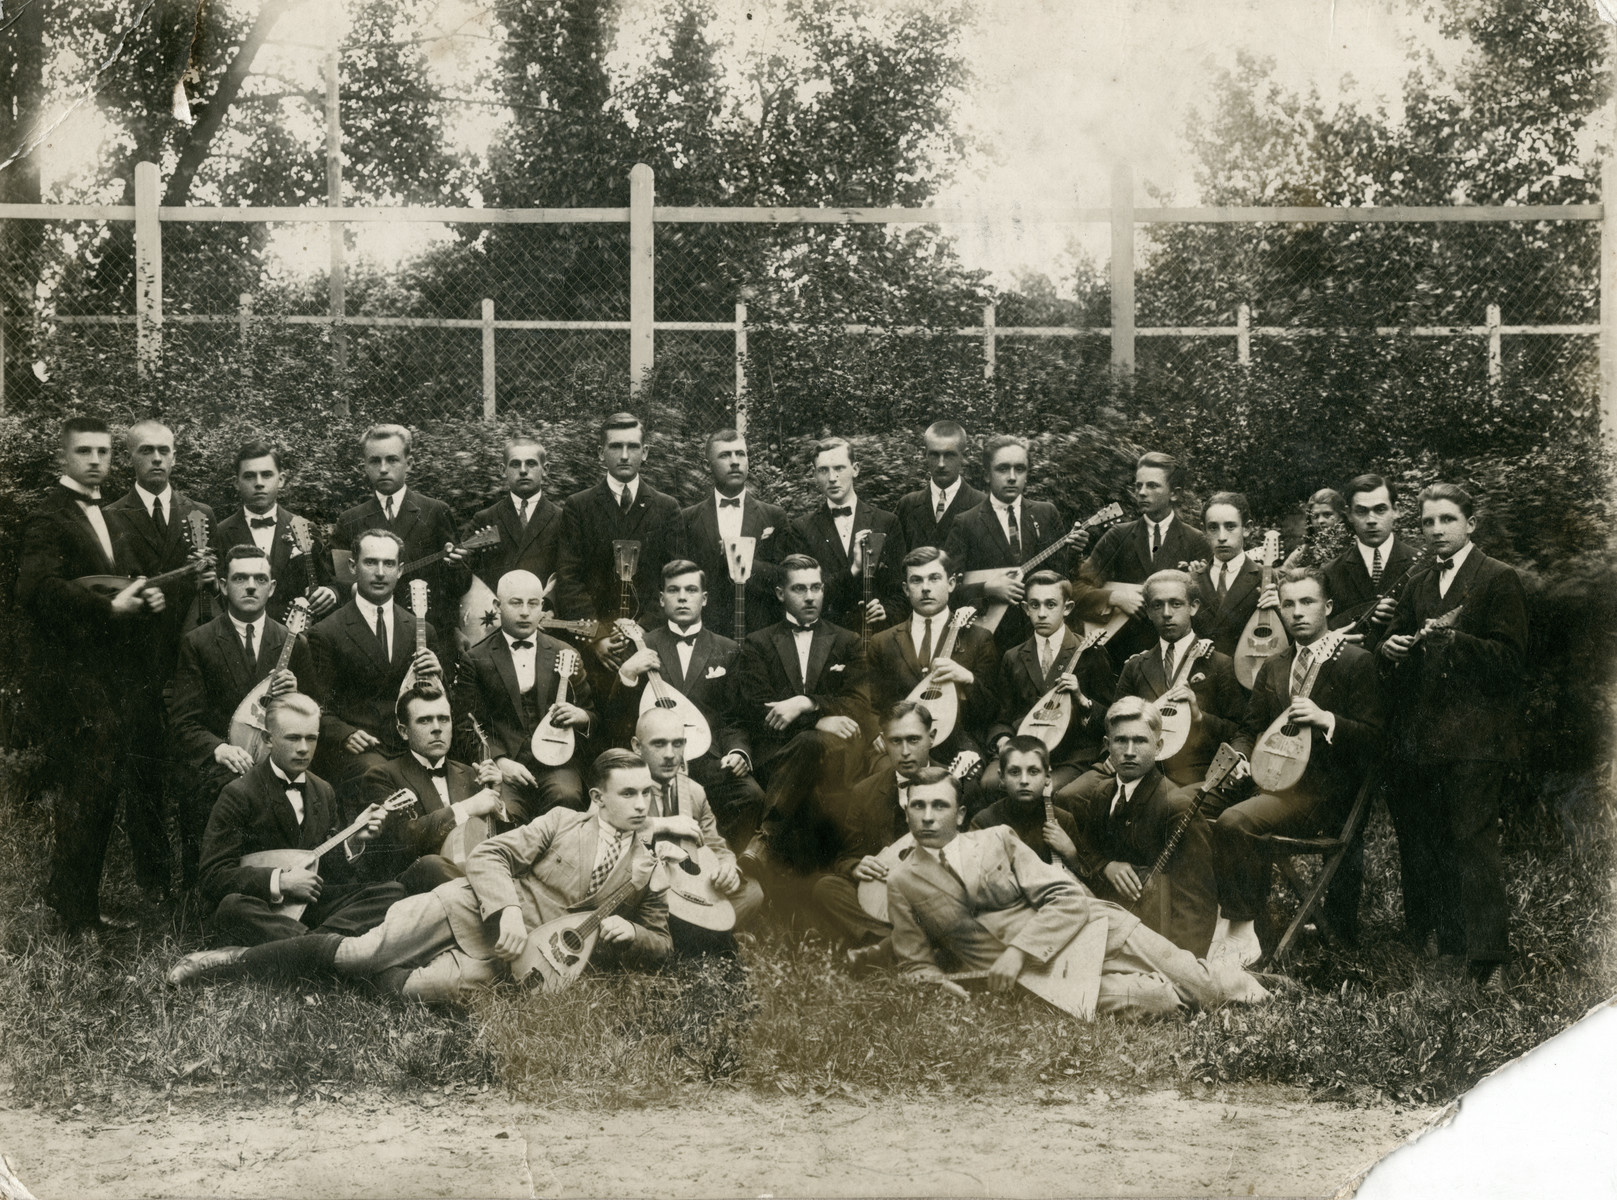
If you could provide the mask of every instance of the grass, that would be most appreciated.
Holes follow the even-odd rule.
[[[0,880],[0,1070],[14,1101],[59,1106],[201,1092],[241,1101],[378,1089],[398,1092],[501,1089],[516,1097],[572,1106],[614,1108],[658,1103],[714,1088],[803,1096],[1014,1095],[1055,1100],[1080,1088],[1208,1087],[1246,1080],[1299,1086],[1322,1098],[1440,1103],[1572,1023],[1611,994],[1617,973],[1612,917],[1612,846],[1602,805],[1597,834],[1568,842],[1554,814],[1539,807],[1513,817],[1505,831],[1516,965],[1508,994],[1486,1000],[1398,943],[1396,850],[1383,814],[1371,823],[1362,946],[1342,954],[1305,944],[1292,966],[1305,991],[1258,1009],[1235,1008],[1165,1021],[1074,1021],[1025,996],[959,1001],[888,977],[853,979],[839,966],[834,948],[816,936],[792,937],[773,927],[743,941],[744,970],[711,963],[648,976],[590,978],[557,997],[499,989],[462,1014],[427,1010],[342,983],[279,985],[237,982],[177,991],[161,978],[177,955],[202,945],[196,914],[146,915],[140,928],[93,951],[66,944],[38,902],[50,822],[39,806],[0,794],[0,853],[17,866]],[[112,905],[136,896],[121,840],[108,867]]]

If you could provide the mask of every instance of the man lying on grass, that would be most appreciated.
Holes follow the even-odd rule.
[[[925,768],[913,778],[905,810],[918,849],[887,876],[893,948],[902,971],[916,982],[935,982],[963,996],[966,992],[945,975],[945,966],[986,973],[991,990],[1009,991],[1032,959],[1034,969],[1051,962],[1088,923],[1103,922],[1107,931],[1101,971],[1096,1012],[1139,1015],[1175,1012],[1189,1005],[1210,1008],[1226,1002],[1258,1003],[1270,997],[1259,979],[1274,986],[1276,978],[1255,976],[1229,962],[1209,963],[1172,944],[1119,905],[1093,898],[1067,873],[1042,861],[1007,825],[962,833],[963,814],[957,781],[941,768]]]
[[[188,954],[167,975],[172,984],[238,975],[307,977],[323,973],[370,978],[378,988],[428,1003],[463,1003],[478,990],[510,977],[510,964],[522,955],[530,930],[574,910],[594,908],[626,880],[633,880],[635,893],[600,922],[597,958],[605,965],[647,965],[662,961],[670,951],[666,899],[648,888],[655,860],[642,835],[657,787],[640,757],[617,748],[597,757],[589,811],[554,808],[528,824],[479,843],[467,859],[466,876],[393,904],[381,924],[358,938],[321,933],[249,948],[236,947]]]

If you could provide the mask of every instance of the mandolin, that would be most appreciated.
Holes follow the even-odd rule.
[[[261,762],[268,753],[269,743],[265,712],[269,691],[276,677],[286,670],[298,637],[306,631],[311,621],[308,603],[303,597],[296,597],[286,613],[285,623],[287,636],[281,648],[274,668],[247,693],[232,714],[227,741],[252,755],[255,763]]]
[[[206,514],[199,509],[193,509],[185,516],[185,532],[191,555],[212,564],[214,560],[209,533],[209,523]],[[199,588],[196,595],[197,616],[196,625],[200,626],[213,620],[215,616],[209,588]]]
[[[1170,927],[1172,895],[1166,880],[1166,871],[1181,840],[1193,822],[1200,818],[1208,806],[1226,784],[1232,782],[1232,774],[1243,757],[1227,743],[1222,743],[1209,766],[1207,774],[1189,809],[1181,815],[1155,860],[1140,876],[1141,896],[1131,905],[1127,905],[1147,926],[1160,933]]]
[[[349,825],[312,849],[295,848],[260,851],[242,856],[240,863],[243,867],[276,868],[286,871],[302,869],[316,869],[323,856],[363,828],[378,810],[390,814],[409,811],[419,806],[418,798],[409,789],[400,789],[380,803],[367,806]],[[283,899],[273,910],[278,915],[300,918],[309,902]]]
[[[700,709],[690,698],[667,682],[658,668],[652,667],[646,671],[638,712],[643,713],[654,707],[670,712],[682,721],[686,736],[686,760],[697,759],[707,753],[712,743],[711,729]],[[615,623],[616,630],[642,651],[647,650],[646,635],[638,623],[629,618],[620,618]]]
[[[1162,745],[1158,753],[1158,761],[1166,761],[1183,749],[1191,730],[1191,709],[1188,701],[1164,702],[1159,699],[1157,703],[1162,722]],[[1163,694],[1188,681],[1195,663],[1212,653],[1214,645],[1212,639],[1199,639],[1175,668],[1174,679],[1168,681]]]
[[[411,580],[408,586],[410,599],[409,607],[415,618],[415,643],[414,654],[419,655],[427,650],[427,618],[430,606],[430,592],[428,583],[423,579]],[[416,685],[417,677],[413,661],[401,682],[398,694],[402,696]]]
[[[552,991],[568,986],[580,976],[586,967],[598,942],[600,924],[608,916],[613,915],[637,896],[642,888],[634,882],[632,867],[629,877],[603,896],[593,910],[571,912],[547,922],[530,932],[523,952],[511,965],[512,976],[517,982]],[[625,856],[633,853],[632,845]]]
[[[471,815],[454,827],[445,838],[439,853],[460,868],[464,868],[468,856],[473,848],[495,832],[496,814],[479,815]],[[486,735],[476,717],[470,717],[470,723],[473,733],[479,744],[479,762],[487,762],[492,760]],[[508,815],[502,806],[498,819],[508,819]]]
[[[959,685],[951,682],[941,683],[933,682],[930,667],[927,674],[908,694],[906,700],[924,704],[933,718],[932,733],[933,745],[939,745],[948,741],[958,724],[960,708]],[[962,605],[950,616],[940,648],[933,661],[952,658],[959,635],[972,624],[976,617],[976,608]]]
[[[860,634],[862,651],[868,656],[872,627],[869,615],[869,606],[874,597],[874,584],[876,572],[885,544],[887,535],[883,532],[867,529],[858,532],[855,537],[862,550],[861,576],[862,580],[862,597]]]
[[[1092,703],[1080,693],[1075,697],[1057,686],[1049,689],[1031,707],[1018,726],[1017,734],[1040,737],[1049,751],[1054,752],[1065,738],[1070,728],[1076,704],[1088,710]],[[1104,644],[1113,635],[1103,626],[1082,636],[1058,675],[1074,672],[1083,653],[1094,646]]]
[[[1081,521],[1075,523],[1069,531],[1050,545],[1017,566],[974,570],[966,572],[963,582],[969,586],[1020,580],[1031,574],[1045,561],[1081,536],[1086,530],[1110,524],[1124,516],[1121,506],[1113,502]],[[1006,601],[985,601],[977,623],[989,631],[996,631],[1010,605]],[[1115,624],[1118,629],[1128,619],[1125,613]],[[1108,624],[1111,633],[1117,631]]]
[[[566,703],[569,681],[580,671],[581,661],[577,651],[564,646],[556,652],[554,668],[557,679],[556,695],[554,703],[537,725],[531,738],[531,749],[535,759],[541,764],[554,767],[564,765],[573,758],[576,747],[575,733],[571,727],[557,725],[554,720],[555,706]]]
[[[461,542],[402,564],[399,571],[402,578],[442,560],[455,551],[471,552],[497,545],[500,540],[499,531],[492,525],[477,531]],[[349,550],[334,549],[332,553],[333,567],[338,582],[346,586],[353,583],[356,578],[353,561],[353,552]]]
[[[1305,772],[1312,752],[1313,726],[1291,723],[1283,710],[1258,738],[1249,757],[1252,777],[1264,792],[1277,793],[1294,787]],[[1334,658],[1346,643],[1346,630],[1324,634],[1309,647],[1312,657],[1308,671],[1292,698],[1305,698],[1310,695],[1324,664]]]
[[[717,932],[727,931],[735,927],[736,915],[733,905],[712,881],[720,863],[717,856],[701,839],[679,838],[666,834],[654,838],[654,850],[667,878],[666,898],[670,915],[702,928]],[[680,786],[682,775],[676,774],[667,786],[672,788],[678,814],[693,818],[685,789]]]
[[[870,916],[880,921],[889,921],[886,877],[876,880],[865,880],[857,882],[857,898],[862,909]],[[961,782],[962,786],[978,776],[987,767],[987,760],[975,752],[969,750],[958,753],[949,767],[949,773]],[[876,859],[888,868],[889,873],[910,856],[916,845],[912,834],[906,833],[874,855]]]
[[[724,548],[728,570],[734,589],[735,640],[739,643],[745,640],[747,633],[745,610],[745,597],[747,584],[752,574],[757,538],[753,537],[738,537],[727,542]]]
[[[113,575],[91,575],[76,578],[75,582],[101,597],[110,600],[136,581],[136,577]],[[211,567],[211,562],[204,560],[194,560],[176,569],[153,576],[146,577],[143,587],[155,587],[160,589],[178,582],[183,579],[202,574]]]
[[[1259,669],[1267,659],[1287,648],[1290,643],[1277,609],[1272,608],[1258,608],[1251,615],[1238,641],[1233,657],[1236,676],[1242,687],[1250,691]],[[1276,566],[1281,556],[1279,531],[1271,529],[1265,536],[1261,554],[1262,572],[1260,594],[1274,586]]]
[[[1458,621],[1465,606],[1461,604],[1441,615],[1427,620],[1415,634],[1407,650],[1411,651],[1432,633],[1438,630],[1453,627]]]

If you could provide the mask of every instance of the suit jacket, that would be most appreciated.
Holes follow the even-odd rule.
[[[822,568],[825,600],[822,618],[852,630],[860,627],[863,602],[863,580],[850,573],[850,556],[845,553],[828,505],[822,500],[808,513],[791,521],[785,547],[786,554],[799,553],[813,557]],[[902,594],[902,559],[909,550],[895,516],[858,497],[854,510],[850,547],[862,529],[885,533],[887,538],[875,571],[873,597],[882,601],[889,625],[905,618],[909,609]]]
[[[987,498],[953,522],[945,547],[957,571],[967,572],[1021,565],[1057,541],[1067,531],[1054,504],[1023,498],[1020,530],[1023,551],[1018,556],[1012,549],[998,516]],[[1013,605],[1003,616],[995,632],[995,642],[1001,654],[1027,639],[1032,633],[1031,623],[1020,607]],[[981,606],[984,600],[981,584],[963,584],[956,596],[957,603]],[[1066,574],[1072,551],[1065,547],[1050,558],[1042,566]]]
[[[267,758],[223,789],[209,817],[201,848],[200,887],[211,913],[227,895],[237,893],[269,901],[272,867],[244,867],[239,860],[246,855],[269,850],[315,848],[343,826],[332,787],[310,771],[305,775],[303,820],[300,824],[280,780],[273,774],[271,762]],[[341,884],[353,880],[348,845],[339,845],[322,857],[317,870],[323,880]]]
[[[434,784],[432,773],[408,752],[366,771],[362,779],[363,800],[366,804],[379,803],[403,788],[412,792],[420,803],[416,810],[388,814],[378,838],[367,849],[366,866],[371,877],[380,880],[392,879],[423,855],[439,853],[445,838],[458,825],[453,810],[443,802]],[[450,805],[466,799],[480,790],[475,770],[465,763],[449,760],[445,764],[445,779]]]
[[[1375,656],[1356,646],[1344,644],[1333,658],[1322,665],[1311,693],[1313,701],[1336,718],[1336,726],[1330,742],[1319,729],[1313,730],[1310,758],[1303,776],[1293,790],[1298,794],[1340,806],[1345,816],[1365,769],[1379,751],[1385,721]],[[1260,667],[1239,736],[1232,746],[1249,757],[1260,735],[1291,704],[1291,674],[1298,650],[1294,645],[1271,657]]]
[[[1413,679],[1396,681],[1408,696],[1400,714],[1398,746],[1418,762],[1471,761],[1513,761],[1520,756],[1524,666],[1528,631],[1524,587],[1515,569],[1474,547],[1459,569],[1446,597],[1440,596],[1437,570],[1425,571],[1405,589],[1389,633],[1415,633],[1428,620],[1464,605],[1451,637],[1424,640],[1403,665],[1385,664],[1387,674],[1413,674]]]
[[[320,742],[329,749],[339,745],[359,729],[375,735],[389,755],[401,753],[405,745],[396,730],[395,703],[415,650],[416,617],[396,601],[392,607],[392,644],[389,656],[384,661],[373,627],[367,623],[353,599],[313,626],[308,636],[313,660],[313,679],[308,691],[321,706]],[[444,687],[453,688],[456,659],[429,621],[426,632],[427,645],[436,653],[444,671]]]
[[[212,763],[215,749],[228,739],[231,718],[244,697],[273,670],[288,636],[287,628],[267,616],[254,662],[248,662],[229,615],[223,611],[210,622],[187,633],[182,640],[168,703],[168,734],[175,757],[200,771]],[[295,641],[288,664],[302,690],[314,686],[314,666],[307,640],[301,634]]]
[[[405,564],[443,550],[445,544],[456,540],[455,522],[447,505],[408,486],[403,499],[398,504],[391,525],[386,519],[374,493],[339,516],[333,536],[333,548],[354,552],[360,535],[370,529],[389,529],[405,541],[402,559]],[[429,621],[437,630],[452,631],[459,626],[459,600],[470,584],[470,570],[465,566],[440,560],[425,568],[400,577],[397,595],[408,596],[406,584],[412,578],[424,578],[430,585]]]
[[[502,631],[497,629],[462,655],[457,677],[454,706],[462,732],[470,736],[470,719],[476,717],[488,739],[490,753],[494,758],[509,757],[533,770],[537,766],[531,752],[531,737],[539,721],[525,710],[509,645]],[[535,634],[534,710],[539,717],[554,703],[558,687],[556,666],[558,654],[569,646],[541,632]],[[569,680],[569,701],[591,714],[591,733],[597,722],[587,671],[581,671]],[[575,730],[579,745],[585,744],[586,732]]]
[[[682,673],[676,639],[665,622],[646,631],[646,645],[658,653],[664,681],[690,699],[705,717],[713,737],[709,755],[717,760],[736,750],[751,758],[751,741],[747,730],[735,719],[736,697],[739,675],[740,645],[703,625],[691,650],[689,674]],[[606,704],[607,721],[615,745],[626,745],[638,719],[639,706],[648,681],[643,675],[634,687],[625,687],[620,676],[614,676],[612,692]]]
[[[507,906],[517,905],[529,930],[573,911],[596,908],[602,898],[630,879],[637,885],[633,897],[616,911],[633,925],[634,940],[614,953],[648,964],[664,960],[671,948],[665,895],[647,888],[655,861],[647,841],[638,833],[596,891],[588,888],[599,840],[599,818],[595,808],[582,812],[558,807],[520,827],[479,843],[468,857],[465,880],[442,885],[437,894],[443,899],[458,944],[476,957],[491,957],[500,914]]]
[[[1328,627],[1336,629],[1355,621],[1372,607],[1378,595],[1355,542],[1341,555],[1324,569],[1327,593],[1333,604]],[[1385,558],[1380,588],[1389,589],[1409,572],[1417,557],[1403,538],[1394,536],[1392,549]],[[1372,650],[1385,634],[1386,627],[1366,622],[1359,630],[1365,634],[1364,647]]]
[[[759,499],[749,487],[743,496],[741,534],[756,539],[753,567],[745,589],[746,632],[762,629],[780,619],[780,608],[775,592],[779,579],[778,563],[784,556],[790,520],[784,509]],[[701,502],[681,510],[678,540],[668,557],[682,557],[695,562],[705,573],[708,601],[703,617],[704,622],[728,636],[735,632],[734,589],[719,533],[716,493],[711,493]]]
[[[1087,620],[1104,620],[1110,606],[1106,584],[1117,582],[1140,584],[1157,569],[1176,568],[1181,562],[1212,561],[1211,547],[1205,535],[1176,514],[1155,557],[1150,553],[1150,528],[1144,517],[1109,528],[1094,545],[1085,561],[1073,575],[1075,614]],[[1156,636],[1143,609],[1116,634],[1110,644],[1113,662],[1120,662],[1155,642]]]
[[[867,855],[876,855],[908,832],[908,822],[899,802],[899,790],[896,773],[883,760],[876,773],[859,780],[844,795],[837,797],[826,808],[840,841],[831,869],[833,873],[851,879],[854,867]]]
[[[824,715],[847,715],[860,724],[867,738],[873,735],[874,720],[869,701],[866,661],[857,635],[821,619],[811,638],[807,679],[802,677],[793,635],[785,621],[749,635],[742,649],[737,719],[750,731],[757,762],[765,761],[800,732],[810,729]],[[765,723],[766,705],[801,694],[814,699],[816,708],[783,731],[771,730]]]
[[[980,750],[988,727],[1000,712],[999,658],[992,635],[973,625],[960,634],[954,647],[953,660],[973,673],[975,682],[960,688],[960,715],[956,729],[936,753],[946,762],[962,749]],[[910,620],[882,631],[870,639],[869,662],[874,709],[878,717],[893,704],[906,698],[925,675],[911,631]],[[948,610],[934,618],[934,649],[940,651],[949,614]]]
[[[559,539],[561,528],[561,507],[541,496],[535,497],[525,526],[520,518],[508,490],[496,503],[477,512],[470,523],[470,533],[492,526],[498,529],[500,536],[499,548],[485,551],[475,559],[475,573],[492,590],[496,590],[501,576],[512,570],[528,570],[544,582],[557,572]]]
[[[1160,765],[1171,780],[1183,787],[1201,782],[1220,743],[1236,739],[1247,704],[1246,694],[1236,678],[1231,658],[1214,650],[1193,668],[1188,680],[1202,714],[1202,720],[1192,727],[1184,746],[1175,756]],[[1117,693],[1155,701],[1168,689],[1158,648],[1154,647],[1130,657],[1119,675]]]
[[[185,526],[186,518],[192,511],[204,514],[211,535],[215,516],[210,506],[193,500],[177,489],[172,489],[165,536],[160,536],[135,488],[103,507],[119,560],[131,574],[152,576],[184,566],[192,556]],[[186,630],[193,604],[198,600],[199,591],[194,578],[183,579],[164,589],[168,601],[162,613],[153,616],[136,652],[151,673],[146,681],[160,688],[168,683],[175,669],[181,635]],[[210,619],[223,603],[212,594],[198,617]]]
[[[1015,805],[1003,796],[972,817],[969,827],[973,831],[1003,826],[1009,828],[1045,863],[1054,863],[1056,854],[1044,838],[1045,810],[1042,804],[1027,806]],[[1063,807],[1052,808],[1058,827],[1077,844],[1077,828],[1074,816]]]
[[[282,623],[293,598],[305,595],[313,587],[330,586],[340,596],[342,591],[337,588],[328,550],[316,538],[311,553],[299,554],[292,533],[292,520],[297,514],[279,505],[269,559],[272,577],[276,580],[276,589],[267,606],[269,617]],[[248,523],[250,514],[238,506],[214,527],[213,546],[219,558],[221,578],[224,573],[224,553],[233,546],[255,544]]]
[[[1071,790],[1063,793],[1062,804],[1074,819],[1077,832],[1073,839],[1078,852],[1078,874],[1092,884],[1105,885],[1103,870],[1110,861],[1151,864],[1161,851],[1177,817],[1191,801],[1189,790],[1176,787],[1155,765],[1139,781],[1128,803],[1113,814],[1111,808],[1118,784],[1114,775],[1088,775]]]
[[[893,925],[892,946],[901,970],[915,980],[941,979],[946,965],[972,970],[985,970],[1011,945],[1038,963],[1049,963],[1094,916],[1117,922],[1118,934],[1108,933],[1108,941],[1121,941],[1129,922],[1138,920],[1121,910],[1084,895],[1081,886],[1062,869],[1044,863],[1007,825],[957,834],[958,856],[964,867],[958,873],[936,862],[930,853],[913,853],[888,875],[889,915]]]
[[[557,558],[556,608],[562,617],[606,620],[619,615],[620,585],[615,568],[613,541],[626,539],[639,540],[641,547],[632,586],[642,612],[652,611],[653,596],[660,584],[660,573],[671,538],[678,538],[679,507],[676,501],[641,477],[628,515],[623,514],[606,480],[567,498],[562,507]]]
[[[1191,574],[1196,583],[1199,608],[1193,620],[1193,627],[1198,637],[1213,638],[1215,649],[1220,653],[1233,656],[1247,622],[1255,611],[1261,589],[1262,569],[1249,555],[1229,587],[1224,602],[1219,604],[1214,578],[1220,566],[1215,559],[1205,572],[1198,571]]]
[[[115,667],[124,648],[123,622],[113,617],[110,600],[75,581],[86,576],[123,573],[119,562],[108,558],[74,491],[58,485],[52,487],[38,508],[31,512],[23,524],[16,593],[18,603],[32,620],[39,650],[38,665],[42,676],[41,701],[71,709],[76,696],[93,680],[110,687],[109,664]],[[146,617],[129,618],[130,626],[148,625]]]
[[[1051,755],[1053,765],[1088,767],[1105,754],[1105,713],[1116,694],[1116,681],[1108,655],[1102,647],[1091,647],[1080,657],[1075,670],[1081,692],[1092,703],[1087,713],[1076,705],[1068,733]],[[1040,671],[1037,642],[1033,637],[1004,654],[1000,669],[1000,683],[1003,699],[1000,717],[987,732],[989,745],[1002,736],[1012,736],[1034,705],[1054,684],[1079,640],[1069,629],[1063,635],[1062,648],[1046,675]]]
[[[905,545],[910,549],[928,545],[943,548],[957,519],[984,501],[988,495],[962,480],[951,502],[947,507],[941,520],[937,520],[932,504],[930,485],[905,494],[895,505],[894,512],[904,536]]]
[[[722,865],[737,866],[733,850],[720,832],[705,790],[698,781],[683,773],[677,777],[677,795],[670,798],[674,802],[670,811],[661,815],[671,815],[683,812],[691,816],[700,828],[702,843]]]

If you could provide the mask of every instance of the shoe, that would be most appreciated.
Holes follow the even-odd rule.
[[[1507,990],[1503,965],[1496,961],[1483,961],[1468,964],[1467,973],[1479,992],[1486,995],[1503,995]]]
[[[233,974],[245,957],[246,949],[242,947],[228,947],[215,950],[196,952],[187,955],[172,967],[165,977],[168,984],[176,986],[209,978],[218,978]]]
[[[135,928],[136,922],[127,919],[98,916],[85,920],[64,922],[64,931],[69,938],[76,939],[86,937],[106,937],[125,933]]]
[[[1263,987],[1273,995],[1300,995],[1304,990],[1304,986],[1298,981],[1286,975],[1264,972],[1249,972]]]
[[[851,972],[856,975],[862,975],[895,966],[895,960],[890,939],[885,938],[872,945],[848,949],[845,953],[847,963]]]

